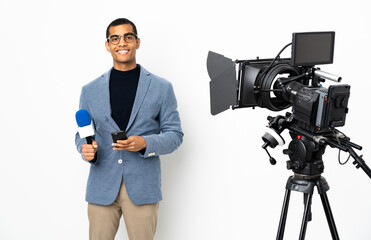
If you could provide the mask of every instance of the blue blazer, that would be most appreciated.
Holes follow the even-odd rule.
[[[91,164],[86,193],[86,202],[101,205],[110,205],[116,199],[123,179],[129,196],[133,203],[137,205],[156,203],[162,200],[161,183],[161,169],[159,155],[171,153],[181,145],[183,139],[183,135],[175,97],[171,83],[155,75],[141,67],[140,76],[135,99],[126,131],[128,136],[143,136],[146,142],[145,153],[125,151],[113,151],[111,132],[121,131],[116,123],[112,118],[109,93],[110,70],[82,88],[80,100],[80,109],[85,109],[89,112],[96,130],[94,137],[98,144],[97,161]],[[85,138],[81,139],[77,132],[75,139],[77,150],[81,153],[82,145],[86,143]]]

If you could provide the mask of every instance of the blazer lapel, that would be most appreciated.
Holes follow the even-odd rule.
[[[101,91],[102,103],[102,109],[105,116],[109,123],[114,127],[116,131],[120,131],[120,129],[116,123],[113,119],[111,115],[111,111],[110,99],[109,86],[110,78],[110,74],[112,70],[112,67],[111,70],[110,70],[103,75],[104,80],[103,78],[102,85],[103,91]]]
[[[151,74],[141,66],[139,67],[141,68],[140,75],[137,90],[135,99],[130,117],[126,130],[127,131],[131,126],[145,97],[148,90],[149,84],[150,86],[151,79],[149,75]]]

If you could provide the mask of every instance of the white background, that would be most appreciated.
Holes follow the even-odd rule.
[[[89,165],[81,160],[74,146],[74,135],[77,128],[74,115],[77,110],[81,87],[112,67],[111,55],[104,48],[106,26],[117,17],[127,17],[136,24],[142,43],[137,53],[137,61],[150,71],[171,81],[174,86],[185,136],[183,145],[174,154],[162,156],[163,193],[156,239],[167,240],[274,239],[277,230],[286,181],[292,173],[285,168],[287,158],[280,147],[271,151],[278,162],[276,166],[271,166],[261,146],[267,116],[280,114],[263,109],[248,109],[230,110],[213,117],[209,109],[209,79],[206,68],[206,59],[209,49],[233,59],[273,58],[284,45],[291,41],[292,32],[336,30],[336,39],[334,64],[321,66],[322,70],[342,76],[343,82],[351,85],[350,109],[345,126],[340,129],[363,147],[364,158],[371,167],[371,152],[369,119],[370,113],[369,101],[371,85],[369,70],[371,51],[371,39],[369,3],[365,0],[341,1],[247,1],[126,1],[45,1],[4,1],[0,3],[0,68],[1,72],[0,107],[0,239],[8,240],[19,239],[88,239],[88,223],[84,198]],[[328,195],[341,239],[371,240],[370,216],[371,212],[371,181],[362,170],[358,170],[350,163],[344,166],[338,165],[337,150],[329,148],[324,156],[325,168],[324,174],[331,187]],[[319,196],[316,192],[313,198],[313,221],[308,224],[307,239],[331,239]],[[284,239],[298,239],[303,209],[302,194],[293,191]],[[115,239],[127,239],[123,223]],[[289,48],[280,56],[290,57]],[[288,133],[283,136],[289,141]]]

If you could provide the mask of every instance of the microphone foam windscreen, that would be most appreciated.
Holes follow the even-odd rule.
[[[91,124],[91,118],[88,111],[84,109],[82,109],[76,112],[76,121],[79,127],[83,127],[87,126]]]

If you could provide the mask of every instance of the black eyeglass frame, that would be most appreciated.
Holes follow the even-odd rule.
[[[118,34],[111,35],[106,39],[108,43],[110,43],[114,45],[117,45],[121,40],[122,37],[123,39],[126,43],[130,43],[135,39],[128,41],[127,38],[128,36],[132,36],[136,39],[138,39],[138,38],[137,34],[130,32],[128,33],[126,33],[122,35],[118,35]],[[109,39],[113,37],[117,37],[119,38],[117,43],[111,43],[113,42]]]

